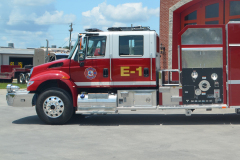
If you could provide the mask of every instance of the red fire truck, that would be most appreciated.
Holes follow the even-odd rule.
[[[107,32],[102,32],[96,29],[87,30],[86,33],[79,34],[79,38],[72,50],[68,59],[59,60],[34,67],[30,73],[30,80],[28,83],[27,91],[19,91],[17,86],[8,85],[7,101],[9,106],[24,107],[36,106],[36,111],[40,119],[49,124],[62,124],[67,122],[71,117],[74,112],[78,114],[114,114],[120,111],[129,110],[133,111],[140,110],[151,110],[182,109],[186,110],[186,115],[190,116],[193,110],[200,109],[212,110],[214,108],[236,108],[236,113],[240,113],[240,101],[238,95],[240,91],[240,63],[238,62],[240,55],[240,23],[232,22],[226,25],[190,25],[185,27],[179,34],[178,54],[172,56],[178,59],[178,68],[160,70],[159,38],[155,31],[150,30],[148,27],[123,27],[109,28]]]

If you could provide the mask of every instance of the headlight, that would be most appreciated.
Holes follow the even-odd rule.
[[[30,81],[27,83],[27,87],[31,86],[34,82],[35,81]]]
[[[211,76],[211,77],[215,82],[218,78],[218,75],[215,73],[214,72]]]
[[[193,71],[191,75],[193,79],[197,79],[198,75],[199,74],[195,71]]]

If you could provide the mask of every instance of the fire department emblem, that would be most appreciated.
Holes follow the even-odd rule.
[[[97,72],[95,68],[91,67],[88,68],[87,67],[84,73],[86,78],[90,80],[92,80],[96,78],[97,74]]]

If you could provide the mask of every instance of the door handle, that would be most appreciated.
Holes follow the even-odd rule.
[[[84,66],[84,62],[80,62],[80,67],[83,67]]]
[[[148,68],[144,68],[144,77],[149,77],[149,69]]]
[[[103,71],[103,77],[108,77],[108,68],[104,68]]]

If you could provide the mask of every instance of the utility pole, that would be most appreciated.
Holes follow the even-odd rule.
[[[69,29],[70,33],[69,46],[69,50],[71,50],[71,43],[72,45],[71,40],[71,34],[73,30],[72,26],[72,22],[69,27],[70,27],[70,31]]]
[[[49,62],[49,58],[48,51],[49,42],[48,39],[46,39],[47,43],[46,54],[45,63]]]

